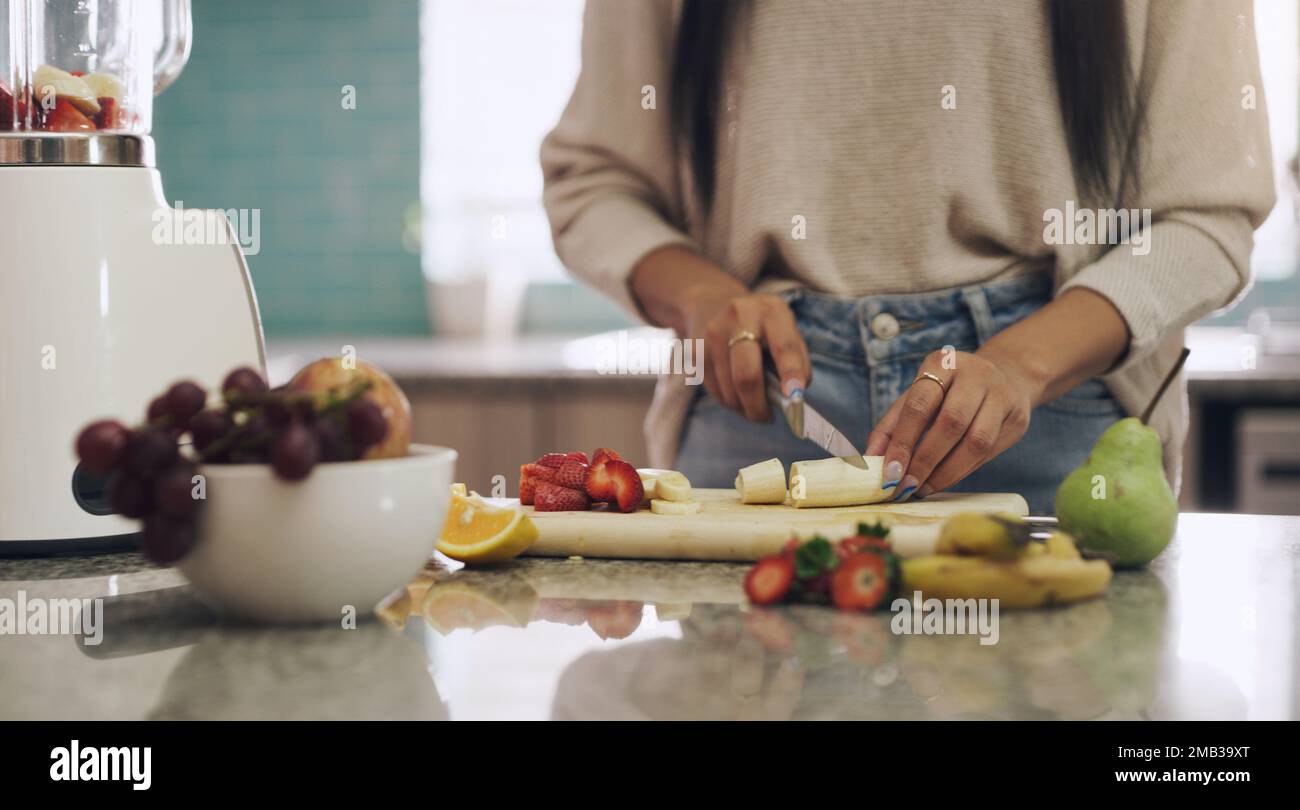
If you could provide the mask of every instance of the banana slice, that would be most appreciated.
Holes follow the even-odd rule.
[[[690,515],[699,513],[701,508],[700,502],[691,500],[683,501],[673,501],[656,498],[651,501],[650,508],[653,513],[663,515]]]
[[[81,78],[96,98],[110,97],[119,102],[125,94],[125,88],[121,80],[112,74],[104,73],[90,73]]]
[[[787,496],[784,465],[777,457],[742,468],[739,472],[735,482],[741,502],[747,504],[783,504]]]
[[[689,479],[679,472],[670,471],[658,477],[656,485],[657,499],[680,502],[693,500],[693,493]]]
[[[33,91],[38,103],[45,104],[48,98],[51,105],[55,97],[64,98],[88,116],[100,112],[100,106],[94,93],[83,79],[60,69],[47,65],[41,65],[34,72],[32,78]]]
[[[468,492],[465,484],[460,482],[452,483],[450,488],[452,495],[467,496]]]

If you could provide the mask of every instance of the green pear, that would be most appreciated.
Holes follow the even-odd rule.
[[[1147,564],[1165,549],[1173,536],[1178,516],[1178,504],[1164,474],[1161,443],[1156,431],[1130,416],[1117,422],[1101,435],[1085,462],[1064,480],[1056,493],[1055,508],[1062,527],[1076,538],[1081,548],[1104,554],[1118,567],[1139,567]]]

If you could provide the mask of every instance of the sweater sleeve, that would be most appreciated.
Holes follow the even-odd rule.
[[[1142,235],[1147,245],[1117,244],[1072,277],[1060,288],[1086,287],[1110,299],[1126,321],[1132,336],[1129,351],[1119,368],[1127,368],[1147,356],[1167,335],[1234,301],[1249,286],[1253,232],[1264,220],[1275,201],[1270,145],[1250,0],[1151,0],[1138,82],[1138,101],[1146,110],[1146,135],[1139,156],[1138,207],[1150,209],[1152,227]]]
[[[588,0],[584,14],[581,70],[572,96],[557,126],[545,137],[540,154],[544,180],[543,199],[558,256],[571,273],[605,293],[639,318],[645,319],[629,290],[632,269],[645,255],[672,244],[696,249],[694,242],[672,222],[680,221],[678,184],[667,100],[671,58],[675,34],[673,0],[647,0],[630,4],[615,0]]]

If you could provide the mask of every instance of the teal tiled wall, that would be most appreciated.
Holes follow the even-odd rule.
[[[155,100],[154,133],[166,196],[189,207],[261,209],[261,252],[248,258],[268,335],[340,334],[421,335],[429,330],[419,256],[402,245],[407,210],[419,200],[419,0],[386,0],[376,3],[343,0],[193,0],[194,41],[191,59],[177,82]],[[341,87],[356,87],[356,110],[343,110]]]

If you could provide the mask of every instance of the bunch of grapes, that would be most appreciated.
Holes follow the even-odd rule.
[[[148,558],[160,564],[171,564],[183,557],[197,542],[197,516],[201,505],[196,486],[197,464],[269,463],[277,476],[290,482],[305,479],[317,463],[355,460],[387,436],[388,424],[380,407],[364,396],[371,383],[365,380],[329,392],[303,392],[278,388],[271,391],[259,373],[247,367],[234,370],[223,380],[220,403],[210,408],[205,390],[189,380],[176,383],[149,403],[144,424],[132,429],[115,420],[100,420],[85,427],[76,439],[76,452],[86,471],[111,475],[108,496],[116,513],[143,521],[141,549]]]

